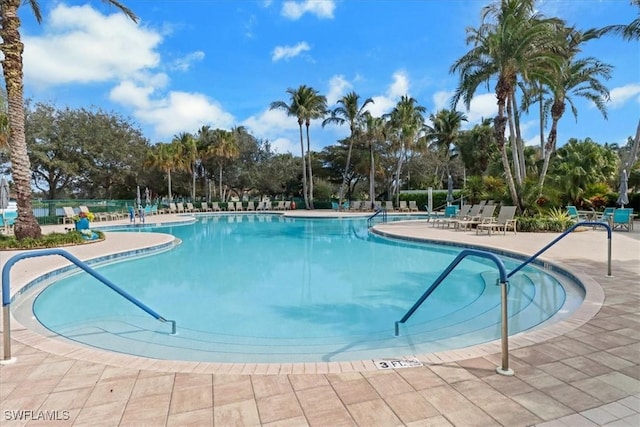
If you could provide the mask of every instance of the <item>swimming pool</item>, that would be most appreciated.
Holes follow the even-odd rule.
[[[366,219],[294,219],[272,214],[201,216],[194,224],[161,228],[184,242],[173,250],[149,257],[103,266],[99,272],[163,315],[178,322],[178,335],[170,335],[167,326],[156,321],[94,279],[82,273],[59,281],[43,289],[34,300],[33,313],[44,326],[65,338],[103,349],[161,359],[226,362],[297,362],[330,361],[394,357],[452,349],[499,339],[500,330],[499,287],[495,285],[497,275],[495,266],[482,259],[466,259],[401,329],[401,337],[393,337],[393,326],[462,248],[420,244],[381,238],[368,233]],[[565,313],[579,306],[583,296],[577,286],[561,285],[555,276],[538,269],[526,268],[511,279],[509,292],[510,334],[534,328],[560,311]],[[515,268],[516,262],[505,258],[507,270]],[[145,226],[140,232],[154,230]]]

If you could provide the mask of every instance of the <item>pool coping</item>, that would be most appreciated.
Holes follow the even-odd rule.
[[[370,371],[379,369],[373,359],[331,362],[269,363],[240,363],[202,362],[156,359],[113,352],[83,345],[79,343],[62,341],[55,333],[48,336],[37,333],[25,327],[12,315],[11,337],[19,342],[53,354],[79,360],[104,363],[113,366],[165,372],[232,374],[249,375],[273,374],[332,373]],[[604,291],[593,277],[574,270],[558,266],[541,256],[540,260],[574,277],[585,288],[585,300],[569,317],[533,330],[521,332],[509,337],[509,352],[558,337],[583,325],[596,315],[604,303]],[[489,342],[453,350],[422,354],[398,355],[398,358],[416,358],[425,364],[438,364],[458,361],[500,353],[501,349],[500,339]],[[482,248],[519,257],[528,257],[524,253],[468,243],[452,243],[441,239],[428,239],[380,230],[374,227],[372,231],[376,234],[408,241],[427,242],[457,246]],[[83,261],[108,258],[112,261],[116,258],[140,256],[140,251],[154,251],[155,244],[138,249],[104,254]],[[32,281],[26,281],[11,291],[11,299],[24,287],[33,286]],[[51,275],[51,271],[45,271],[40,277]]]

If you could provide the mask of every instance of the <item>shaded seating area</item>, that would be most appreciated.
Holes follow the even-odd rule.
[[[515,218],[516,206],[501,206],[497,219],[492,217],[484,219],[476,228],[476,234],[478,234],[482,231],[487,231],[489,236],[493,230],[498,231],[502,230],[503,234],[506,235],[506,231],[510,228],[516,235],[516,227],[517,221]]]

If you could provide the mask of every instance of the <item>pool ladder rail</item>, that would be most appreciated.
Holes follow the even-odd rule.
[[[47,249],[31,252],[27,252],[15,255],[7,261],[2,270],[2,295],[3,317],[3,347],[4,351],[3,358],[0,363],[10,363],[16,360],[11,358],[10,323],[10,269],[19,261],[29,258],[54,255],[59,255],[65,258],[116,292],[157,320],[162,322],[171,324],[171,335],[176,335],[176,322],[165,318],[103,276],[87,264],[66,251],[59,249]]]
[[[404,324],[465,257],[472,256],[486,258],[494,262],[498,269],[500,275],[497,284],[501,286],[501,338],[502,366],[496,368],[497,373],[510,376],[514,375],[514,371],[509,368],[508,351],[508,320],[507,305],[508,279],[527,265],[536,259],[543,253],[577,228],[583,226],[601,226],[607,229],[608,249],[608,276],[611,277],[611,243],[612,233],[611,228],[607,223],[588,221],[584,221],[575,224],[568,229],[559,236],[537,252],[524,261],[513,270],[507,274],[503,263],[495,254],[485,251],[472,249],[463,250],[449,265],[400,320],[395,322],[394,329],[394,336],[399,336],[399,327],[402,322]]]
[[[380,219],[381,217],[383,223],[387,223],[387,210],[384,208],[379,207],[381,208],[376,209],[376,212],[369,217],[368,216],[367,223],[369,228],[373,225],[373,221],[376,217],[380,216]]]

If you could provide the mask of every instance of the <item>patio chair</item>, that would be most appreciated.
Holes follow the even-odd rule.
[[[226,210],[229,211],[234,211],[235,213],[236,207],[235,202],[233,201],[229,201],[228,203],[227,201],[227,206]]]
[[[459,226],[459,221],[469,221],[473,220],[478,221],[481,216],[481,212],[485,204],[475,204],[473,205],[463,205],[460,209],[461,212],[464,208],[465,211],[450,218],[447,224],[446,224],[448,229],[451,225],[456,230]]]
[[[399,208],[400,212],[408,212],[410,211],[406,201],[399,201]]]
[[[366,201],[362,202],[360,209],[362,211],[369,211],[373,210],[373,203],[370,201]]]
[[[393,202],[391,201],[385,201],[385,208],[388,212],[392,212],[394,211]]]
[[[285,201],[284,203],[285,207],[284,205],[284,210],[291,210],[291,201]]]
[[[188,202],[186,204],[185,211],[188,212],[196,212],[196,209],[192,203]]]
[[[256,210],[255,205],[253,201],[249,201],[247,205],[246,211],[254,211]]]
[[[64,216],[62,218],[63,224],[72,223],[74,223],[74,218],[76,215],[72,207],[63,207]]]
[[[244,212],[243,202],[241,201],[237,201],[236,204],[236,211],[242,212],[243,210]]]
[[[507,229],[511,229],[516,235],[516,224],[517,220],[514,218],[516,210],[516,206],[502,206],[498,214],[498,217],[494,219],[493,217],[484,219],[476,228],[476,234],[479,234],[481,230],[486,230],[490,236],[492,230],[502,230],[505,236]]]
[[[0,225],[3,229],[5,234],[12,234],[15,221],[17,218],[17,211],[5,211],[0,217]]]
[[[596,221],[609,223],[611,219],[616,208],[612,207],[606,207],[604,210],[597,219],[598,220]]]
[[[168,213],[177,213],[178,211],[176,204],[172,202],[169,203],[169,208]]]
[[[566,206],[567,214],[569,215],[570,219],[576,222],[578,222],[584,219],[580,216],[576,207],[571,205],[567,205],[569,206]]]
[[[208,203],[206,202],[202,202],[201,204],[201,208],[200,208],[202,212],[211,212],[212,210],[212,208],[208,206]]]
[[[611,220],[610,224],[613,230],[619,229],[623,230],[625,229],[629,232],[633,230],[633,208],[620,208],[614,210]]]
[[[409,208],[410,212],[418,212],[419,210],[417,206],[417,202],[415,201],[409,201]]]
[[[185,209],[183,204],[182,202],[178,202],[177,204],[176,202],[177,213],[185,213]]]
[[[219,204],[219,202],[212,202],[212,206],[211,208],[213,212],[220,212],[222,210]]]
[[[492,218],[495,211],[497,205],[486,205],[482,208],[482,212],[479,217],[477,216],[468,220],[462,220],[457,222],[457,230],[463,229],[472,228],[483,222],[488,222]]]
[[[361,207],[361,202],[359,201],[352,201],[350,204],[349,210],[355,211],[359,211]]]
[[[445,224],[449,229],[452,225],[456,229],[458,221],[470,219],[470,211],[474,205],[462,205],[459,210],[456,204],[445,208],[445,213],[443,217],[434,218],[433,226],[440,225],[444,228]],[[481,208],[477,208],[478,210]]]

